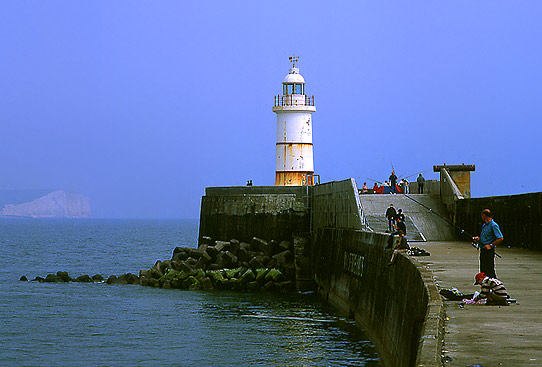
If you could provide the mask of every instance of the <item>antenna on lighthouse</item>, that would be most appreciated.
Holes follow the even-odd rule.
[[[292,62],[292,68],[295,68],[295,63],[298,62],[299,58],[299,56],[296,56],[294,53],[294,55],[289,57],[289,61]]]

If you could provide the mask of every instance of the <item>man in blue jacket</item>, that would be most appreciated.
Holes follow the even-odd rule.
[[[480,235],[473,238],[474,243],[479,243],[480,255],[480,272],[485,274],[491,278],[496,278],[494,261],[495,251],[495,247],[503,241],[503,236],[497,223],[493,220],[492,215],[489,209],[484,209],[481,214],[481,218],[483,222]]]

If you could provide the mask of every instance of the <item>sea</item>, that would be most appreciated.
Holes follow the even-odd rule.
[[[150,288],[137,285],[110,285],[103,283],[43,283],[19,280],[24,274],[28,279],[67,270],[71,276],[102,274],[106,277],[150,268],[156,261],[170,259],[175,246],[197,247],[198,221],[194,220],[60,219],[1,218],[0,223],[0,326],[0,366],[11,366],[382,366],[374,346],[364,333],[323,303],[313,293],[245,293],[226,291],[194,291]]]

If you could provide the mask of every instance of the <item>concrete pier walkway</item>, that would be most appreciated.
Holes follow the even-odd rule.
[[[498,278],[502,280],[512,298],[517,299],[517,303],[509,306],[500,306],[460,305],[460,301],[445,301],[445,310],[447,318],[445,322],[444,347],[445,366],[457,366],[480,365],[485,367],[502,366],[542,366],[542,253],[518,249],[509,249],[505,247],[496,249],[503,259],[496,258],[496,271]],[[410,244],[428,250],[432,256],[415,258],[432,271],[439,286],[445,288],[455,287],[464,293],[472,293],[479,290],[480,286],[473,286],[474,276],[478,271],[478,252],[468,242],[428,242]]]

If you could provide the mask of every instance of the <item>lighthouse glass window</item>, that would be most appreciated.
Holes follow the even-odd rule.
[[[289,85],[284,85],[284,91],[283,89],[284,94],[290,95],[293,94],[304,94],[304,85],[302,84],[287,84]]]

